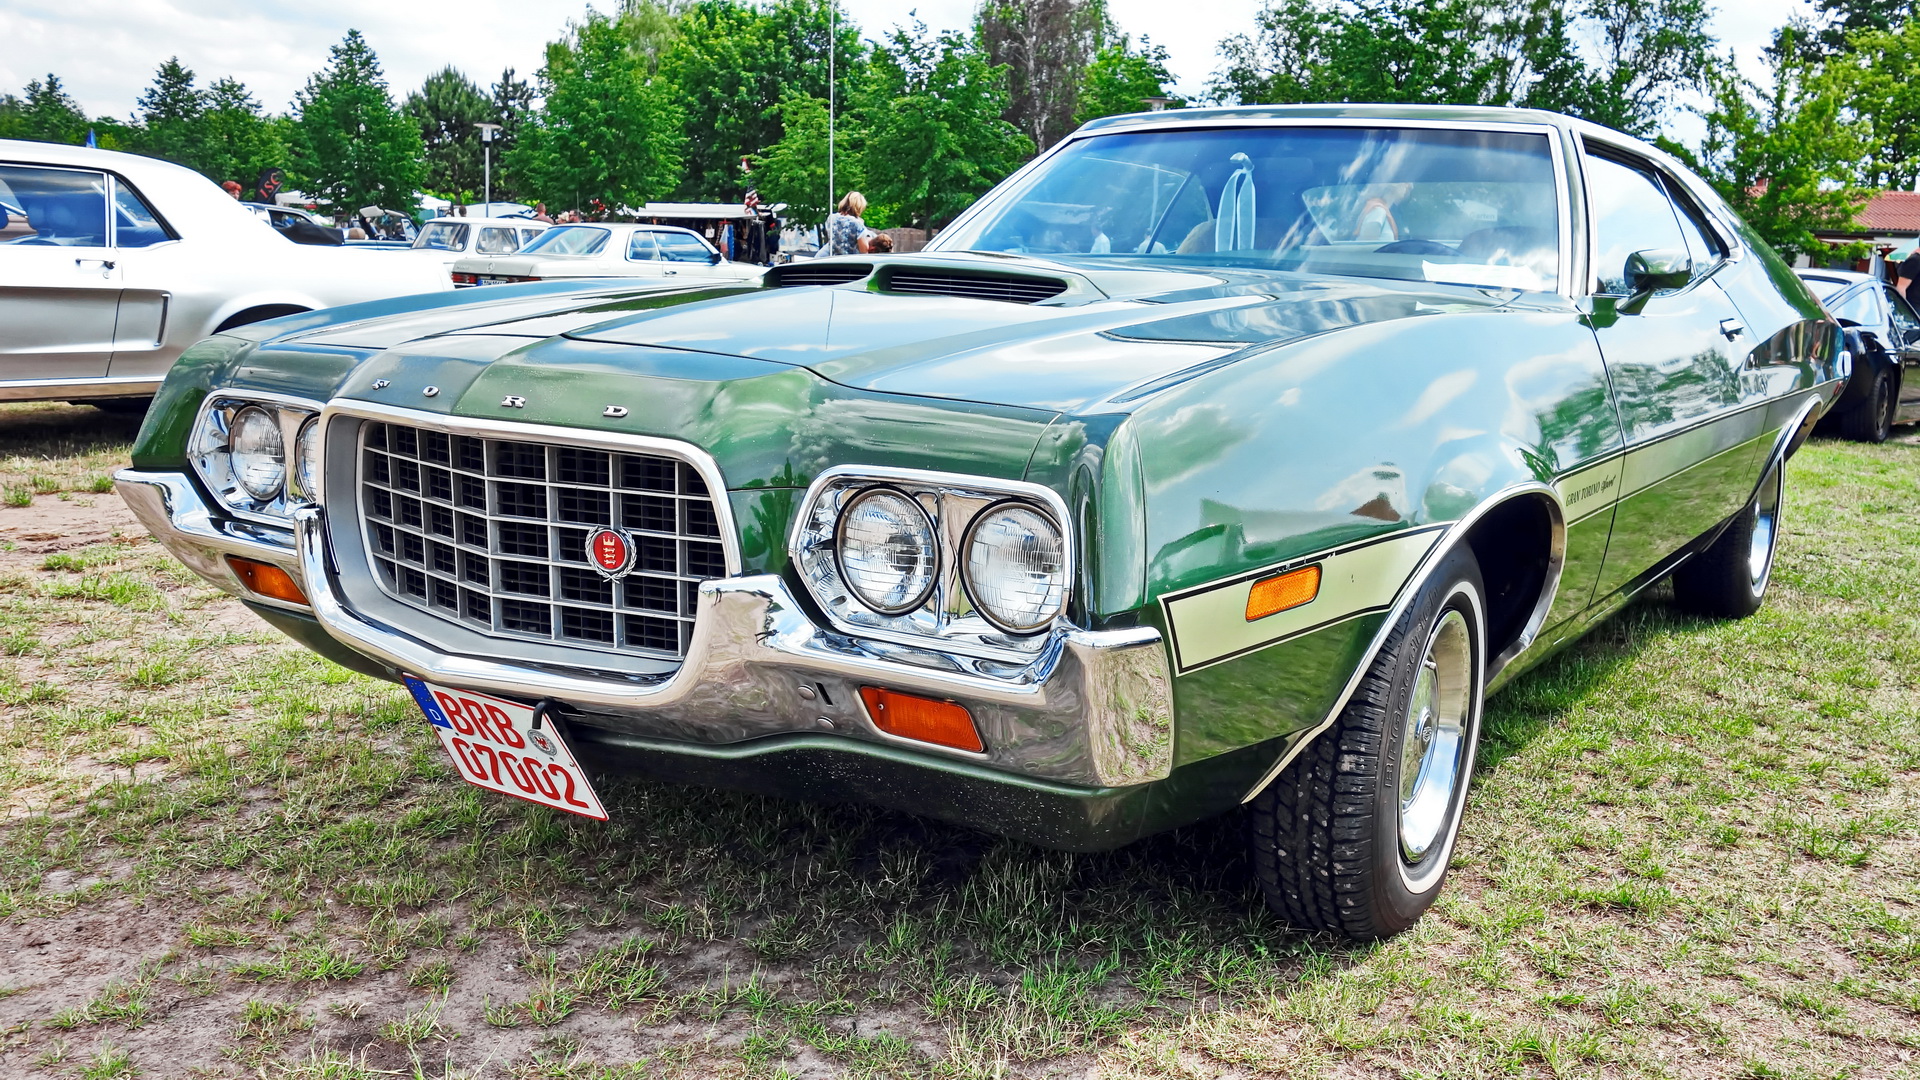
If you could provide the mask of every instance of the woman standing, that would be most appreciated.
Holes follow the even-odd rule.
[[[868,252],[867,231],[863,218],[864,212],[868,205],[865,197],[857,191],[851,191],[838,203],[838,211],[827,218],[825,228],[829,255],[848,255]]]

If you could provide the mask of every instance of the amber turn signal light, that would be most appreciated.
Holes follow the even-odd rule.
[[[310,605],[308,599],[295,581],[283,570],[273,565],[235,556],[229,554],[226,558],[228,565],[247,589],[258,595],[301,605]]]
[[[1316,598],[1321,580],[1321,566],[1316,564],[1255,582],[1250,592],[1245,611],[1246,621],[1253,621],[1306,604]]]
[[[984,748],[968,710],[960,705],[872,687],[861,687],[861,696],[876,727],[883,732],[900,737],[980,753]]]

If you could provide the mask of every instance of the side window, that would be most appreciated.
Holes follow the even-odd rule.
[[[487,227],[481,229],[476,251],[483,254],[503,254],[516,252],[520,246],[515,229],[503,227]]]
[[[1625,279],[1625,261],[1635,252],[1657,249],[1684,250],[1689,249],[1665,192],[1654,174],[1608,158],[1589,154],[1585,159],[1589,207],[1593,225],[1593,251],[1591,272],[1600,294],[1627,295],[1631,291]]]
[[[1830,312],[1835,318],[1856,325],[1874,327],[1883,323],[1876,290],[1868,287],[1851,292],[1830,305]]]
[[[1894,335],[1902,345],[1913,343],[1920,334],[1920,318],[1906,299],[1891,287],[1882,286],[1889,311]]]
[[[627,256],[630,261],[657,261],[660,256],[652,233],[637,231],[631,235]]]
[[[121,248],[140,248],[170,241],[174,239],[136,192],[116,179],[114,183],[114,245]]]
[[[520,245],[524,245],[531,242],[538,235],[541,230],[529,229],[520,229]]]
[[[661,258],[668,261],[707,263],[711,260],[711,250],[696,237],[675,233],[663,233],[656,236],[661,252]]]
[[[1667,187],[1683,237],[1692,260],[1696,280],[1712,270],[1725,254],[1724,247],[1689,200],[1680,193],[1678,185],[1669,177],[1663,177],[1663,182]]]
[[[4,165],[0,167],[0,202],[8,220],[0,231],[5,243],[17,245],[86,247],[106,247],[108,235],[106,175],[89,171]]]

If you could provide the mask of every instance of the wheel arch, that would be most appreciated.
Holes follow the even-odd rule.
[[[1481,501],[1452,525],[1426,555],[1399,591],[1393,604],[1336,698],[1318,723],[1297,735],[1279,758],[1242,797],[1242,803],[1252,801],[1317,737],[1328,730],[1346,707],[1389,636],[1433,574],[1459,545],[1469,545],[1481,566],[1488,620],[1485,653],[1489,658],[1484,678],[1490,686],[1498,672],[1534,643],[1551,608],[1565,562],[1565,509],[1557,490],[1543,482],[1529,481],[1506,487]],[[1509,598],[1505,629],[1496,631],[1492,600],[1494,589],[1482,551],[1512,556],[1508,567],[1493,571]],[[1526,549],[1529,539],[1547,543],[1544,554]]]

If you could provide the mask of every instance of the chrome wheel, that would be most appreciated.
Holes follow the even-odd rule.
[[[1468,735],[1474,696],[1473,645],[1467,619],[1456,609],[1447,609],[1431,630],[1401,726],[1398,829],[1403,875],[1409,887],[1419,892],[1445,869],[1447,841],[1455,820],[1471,751]]]
[[[1774,462],[1763,480],[1755,502],[1755,515],[1748,553],[1748,567],[1749,585],[1755,595],[1763,594],[1769,578],[1778,536],[1783,488],[1783,472],[1780,463]]]

